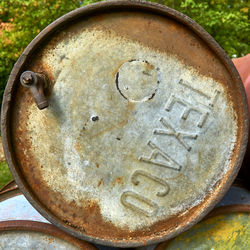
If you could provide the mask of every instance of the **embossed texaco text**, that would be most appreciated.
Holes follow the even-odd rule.
[[[199,128],[196,133],[186,130],[182,130],[176,129],[172,122],[165,117],[160,117],[158,123],[159,127],[155,128],[152,132],[152,138],[147,142],[147,146],[149,149],[150,154],[143,154],[137,159],[142,162],[157,167],[170,169],[172,171],[181,172],[183,168],[183,163],[179,162],[174,155],[172,155],[165,149],[161,148],[161,146],[156,144],[153,139],[159,136],[167,138],[170,137],[174,139],[174,142],[183,148],[188,155],[192,150],[192,142],[195,142],[200,135],[200,132],[206,123],[208,118],[211,113],[220,93],[218,90],[214,90],[213,94],[208,94],[191,86],[190,83],[180,79],[178,84],[189,91],[194,95],[201,96],[204,103],[194,105],[186,100],[177,93],[172,94],[165,103],[164,112],[171,112],[175,105],[178,105],[182,108],[178,118],[180,123],[184,123],[192,113],[196,114],[197,120],[193,119],[193,126]],[[154,170],[152,167],[152,173],[142,170],[136,170],[132,175],[130,180],[133,185],[140,187],[143,181],[153,181],[159,189],[154,193],[150,194],[146,197],[138,192],[127,190],[121,194],[121,203],[127,208],[137,213],[143,214],[143,215],[148,217],[155,216],[159,210],[159,207],[156,202],[151,198],[155,196],[162,199],[167,196],[168,193],[171,192],[171,188],[161,175],[161,177],[154,175]]]

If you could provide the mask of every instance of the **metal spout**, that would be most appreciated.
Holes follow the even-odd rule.
[[[48,101],[44,94],[44,90],[46,89],[48,85],[48,81],[45,75],[32,72],[33,71],[24,71],[20,77],[20,81],[23,86],[30,89],[34,98],[38,108],[41,110],[48,107],[49,106]]]

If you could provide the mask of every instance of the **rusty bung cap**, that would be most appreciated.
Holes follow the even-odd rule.
[[[187,229],[204,217],[223,196],[231,184],[240,166],[246,147],[248,126],[246,97],[240,78],[231,61],[211,37],[196,23],[182,14],[163,6],[146,2],[120,1],[108,1],[80,8],[62,17],[43,30],[28,46],[14,67],[5,91],[2,113],[2,131],[5,153],[13,175],[19,187],[30,202],[45,218],[65,231],[80,238],[112,246],[135,246],[153,243],[168,239]]]

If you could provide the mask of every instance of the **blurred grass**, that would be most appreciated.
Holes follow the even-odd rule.
[[[1,162],[0,165],[0,188],[1,188],[11,180],[13,179],[13,178],[9,170],[8,166],[6,162]]]

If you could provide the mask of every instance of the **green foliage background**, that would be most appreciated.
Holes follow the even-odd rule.
[[[44,28],[53,21],[64,14],[74,9],[90,3],[98,2],[98,0],[86,0],[82,1],[78,0],[0,0],[0,104],[2,101],[2,95],[10,72],[15,62],[29,42]],[[250,1],[246,0],[156,0],[152,1],[164,4],[181,12],[187,15],[193,19],[206,29],[228,53],[230,57],[240,57],[250,52],[250,44],[249,39],[250,35],[249,18],[249,11]]]
[[[0,165],[0,188],[1,188],[7,183],[11,180],[13,179],[9,170],[8,167],[7,163],[3,162],[1,162]]]

